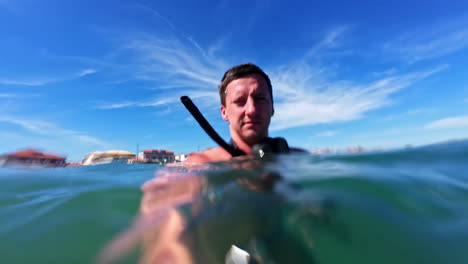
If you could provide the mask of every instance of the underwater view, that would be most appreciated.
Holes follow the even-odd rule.
[[[225,263],[229,249],[234,245],[251,255],[250,263],[466,263],[468,255],[468,142],[464,140],[379,153],[277,156],[267,161],[251,160],[212,163],[206,168],[195,173],[206,181],[209,187],[193,203],[186,203],[179,208],[187,222],[182,241],[190,249],[195,263]],[[104,250],[112,241],[131,228],[132,224],[138,216],[142,196],[141,185],[165,171],[177,171],[183,173],[184,167],[167,167],[151,164],[106,164],[71,168],[28,169],[2,168],[0,172],[0,263],[96,263]],[[147,250],[137,241],[111,262],[116,263],[138,263]],[[159,226],[155,225],[143,231],[147,237]],[[258,181],[266,176],[272,176],[270,181]]]

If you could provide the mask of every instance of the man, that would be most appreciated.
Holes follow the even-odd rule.
[[[250,62],[233,67],[225,73],[219,86],[219,92],[221,103],[220,107],[222,118],[229,123],[229,130],[232,139],[230,143],[240,150],[245,153],[251,153],[253,146],[265,140],[268,136],[268,132],[270,120],[274,113],[272,85],[268,76],[260,68]],[[221,147],[217,147],[197,154],[192,154],[186,162],[191,163],[222,161],[228,160],[233,156]],[[305,152],[299,149],[292,149],[292,151],[301,152]]]
[[[189,203],[199,195],[206,184],[203,178],[195,174],[183,174],[167,170],[159,173],[157,177],[143,185],[142,189],[144,193],[140,209],[141,215],[134,228],[112,243],[106,251],[102,263],[107,263],[106,259],[110,259],[119,254],[121,244],[125,244],[127,240],[132,240],[144,230],[145,249],[140,263],[177,263],[190,264],[195,262],[189,248],[179,240],[187,224],[185,218],[175,209],[180,205]],[[270,120],[274,113],[272,87],[270,79],[260,68],[253,64],[247,63],[233,67],[225,73],[219,86],[219,91],[221,103],[220,109],[222,118],[229,123],[232,147],[248,155],[256,145],[268,139],[268,132]],[[219,161],[226,161],[231,159],[232,155],[220,146],[216,148],[193,154],[185,161],[185,165],[190,166],[188,170],[197,169],[196,164]],[[267,177],[256,183],[242,183],[253,189],[260,189],[270,186],[278,178],[272,177]],[[306,152],[300,149],[290,149],[296,152]]]
[[[225,73],[218,88],[221,102],[220,110],[222,118],[229,123],[229,129],[231,137],[230,145],[248,155],[256,145],[265,141],[269,136],[268,132],[270,120],[274,113],[272,85],[270,79],[260,68],[253,64],[247,63],[233,67]],[[143,187],[144,194],[141,209],[143,215],[154,215],[163,208],[170,208],[164,220],[158,229],[157,242],[146,244],[145,253],[142,260],[143,263],[161,263],[165,261],[169,263],[195,263],[189,248],[179,240],[187,224],[184,218],[175,208],[182,204],[189,203],[200,194],[206,183],[202,178],[196,175],[187,175],[182,177],[169,173],[167,177],[159,177],[147,183]],[[185,163],[190,164],[230,160],[233,156],[221,146],[198,153],[191,154]],[[240,183],[254,190],[269,189],[274,182],[278,180],[277,175],[265,175],[269,177],[260,178],[257,182]],[[306,152],[295,148],[290,151],[299,152]]]

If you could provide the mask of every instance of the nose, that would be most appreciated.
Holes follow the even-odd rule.
[[[254,98],[249,98],[245,106],[246,108],[245,113],[246,111],[246,115],[251,116],[255,115],[256,109],[255,100],[252,99]]]

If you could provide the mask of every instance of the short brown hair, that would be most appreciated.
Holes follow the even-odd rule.
[[[262,76],[265,80],[267,84],[271,99],[273,104],[273,100],[272,87],[271,82],[267,74],[261,69],[257,66],[251,63],[246,63],[233,67],[227,71],[225,73],[218,88],[221,102],[221,104],[225,106],[226,88],[231,81],[250,75],[255,74]]]

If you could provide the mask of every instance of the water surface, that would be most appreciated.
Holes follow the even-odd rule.
[[[269,263],[465,263],[468,256],[468,140],[382,153],[315,156],[311,155],[285,156],[273,161],[240,168],[238,163],[213,164],[209,170],[199,173],[210,181],[210,192],[201,195],[202,210],[187,218],[190,224],[185,238],[199,257],[208,263],[223,263],[228,246],[234,244]],[[0,168],[0,263],[93,263],[101,250],[109,241],[128,228],[137,214],[142,193],[139,187],[164,168],[158,165],[138,164],[110,164],[94,166],[50,169],[22,169]],[[283,177],[271,189],[255,190],[238,183],[239,177],[252,180],[269,173]],[[135,251],[120,262],[125,263],[137,263],[139,251]]]

